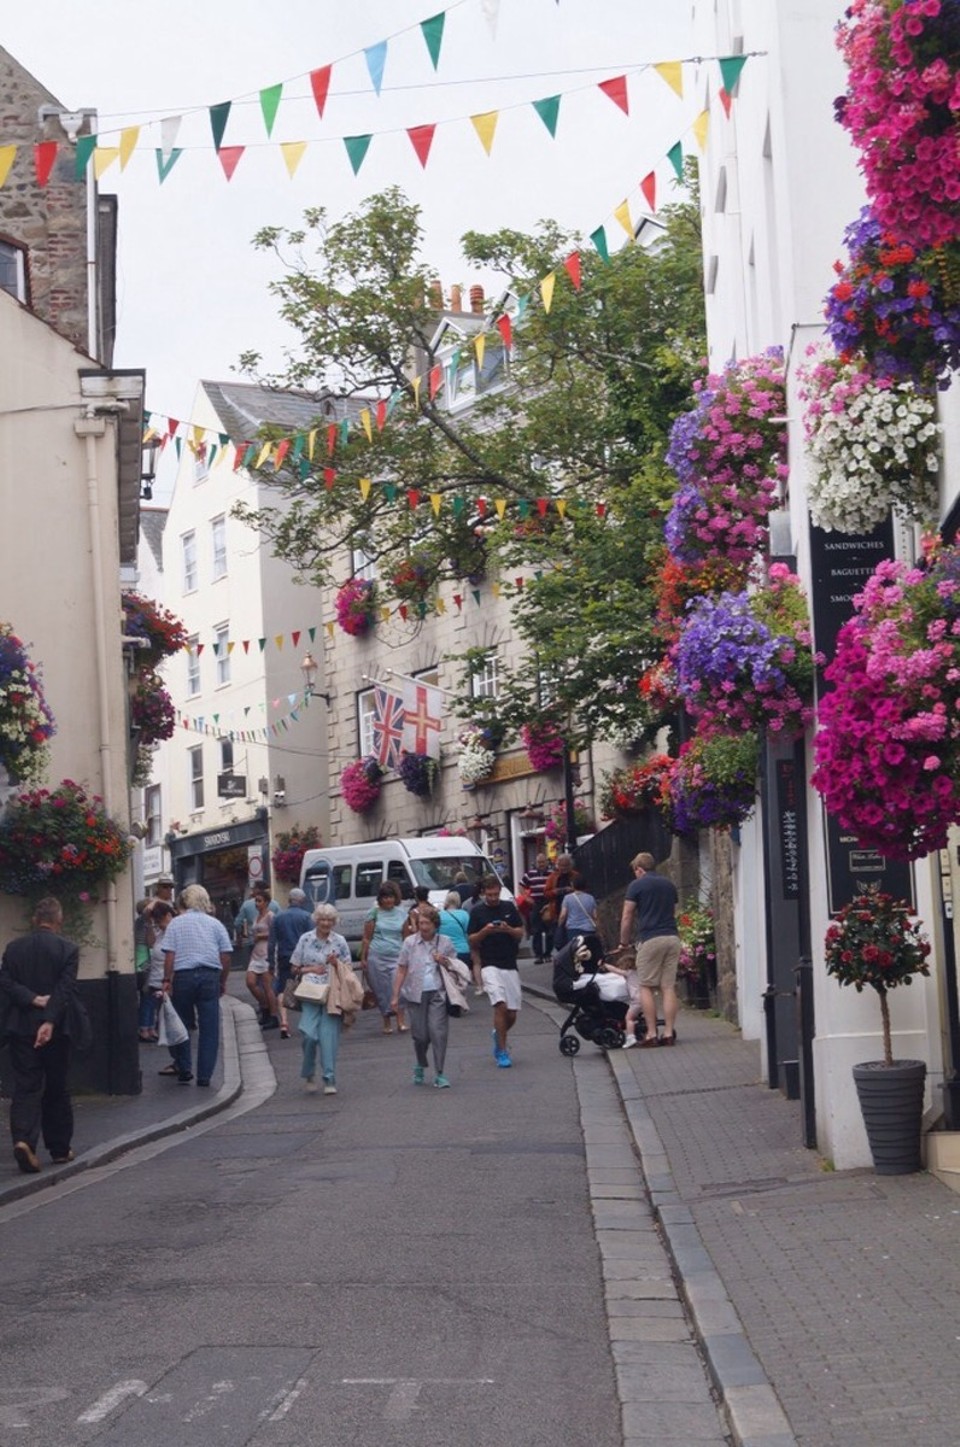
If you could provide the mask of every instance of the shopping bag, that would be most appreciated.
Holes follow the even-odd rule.
[[[188,1031],[176,1011],[168,995],[164,995],[160,1007],[158,1027],[158,1044],[174,1047],[185,1043],[189,1037]]]

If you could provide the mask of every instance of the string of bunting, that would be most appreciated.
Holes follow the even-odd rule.
[[[597,88],[626,115],[630,114],[629,82],[652,69],[680,99],[684,98],[684,68],[710,61],[720,66],[719,98],[729,116],[734,89],[747,59],[761,51],[734,55],[685,58],[638,65],[612,77],[499,108],[408,127],[318,138],[321,143],[340,142],[355,177],[360,171],[374,138],[405,131],[422,168],[426,169],[437,128],[469,121],[488,158],[492,153],[499,120],[503,113],[532,107],[552,139],[556,140],[562,100],[569,95]],[[282,83],[264,88],[259,94],[268,141],[227,146],[224,140],[233,100],[208,107],[213,146],[176,145],[183,115],[165,117],[159,124],[161,144],[153,149],[159,185],[164,184],[185,151],[213,150],[227,181],[231,181],[246,150],[277,145],[289,178],[293,179],[312,141],[302,139],[274,143],[272,133],[283,90]],[[52,139],[30,145],[0,144],[0,186],[32,160],[34,177],[40,187],[48,185],[61,149],[73,150],[75,180],[82,181],[91,165],[97,181],[117,162],[122,173],[140,146],[142,125],[131,125],[117,131],[80,135],[71,147]],[[329,92],[332,64],[309,73],[313,96],[321,120]],[[387,41],[364,50],[377,95],[381,92]],[[445,12],[420,23],[431,55],[437,65]],[[117,135],[116,144],[102,144],[103,135]]]
[[[562,272],[577,293],[582,291],[581,251],[576,248],[529,292],[517,298],[514,313],[503,309],[491,328],[478,331],[463,348],[455,348],[446,364],[437,364],[411,380],[409,391],[394,390],[388,398],[371,399],[369,406],[360,409],[355,419],[347,418],[269,441],[232,439],[229,434],[157,411],[146,411],[143,444],[156,443],[161,453],[172,441],[179,461],[184,445],[209,468],[223,464],[233,449],[233,471],[248,468],[259,470],[271,462],[276,473],[285,464],[296,469],[304,480],[322,459],[324,483],[330,491],[338,478],[332,462],[358,428],[372,445],[375,432],[382,432],[405,397],[420,411],[424,397],[432,404],[460,365],[465,351],[472,347],[478,367],[482,367],[488,345],[500,346],[509,354],[513,344],[513,333],[536,296],[547,314],[552,306],[556,284]],[[701,153],[706,149],[710,118],[709,108],[704,109],[643,177],[636,188],[650,213],[656,214],[658,198],[658,168],[666,161],[676,179],[683,179],[684,140],[692,134]],[[624,230],[627,246],[636,239],[629,195],[590,234],[590,241],[603,261],[608,262],[612,253],[606,227],[612,219]],[[364,501],[373,485],[368,477],[357,480]],[[444,502],[441,493],[427,494],[436,514]],[[410,491],[406,500],[415,508],[423,495]],[[719,97],[728,118],[730,97],[721,90]],[[462,506],[464,500],[453,498],[453,507]],[[547,500],[537,499],[538,509]]]
[[[247,743],[264,742],[270,737],[289,731],[291,724],[299,722],[303,711],[309,707],[310,693],[291,693],[285,697],[290,710],[270,724],[253,728],[247,727],[234,727],[233,723],[239,716],[235,710],[226,715],[219,713],[211,714],[209,722],[205,715],[192,716],[184,714],[180,715],[179,723],[182,729],[209,737]],[[245,721],[252,711],[253,705],[242,708],[242,716]],[[277,698],[272,701],[272,706],[277,709],[283,700]],[[262,701],[258,706],[261,711],[265,710],[265,705]],[[231,727],[224,727],[228,720]]]

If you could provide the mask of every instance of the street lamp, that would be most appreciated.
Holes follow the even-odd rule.
[[[301,662],[300,668],[303,675],[305,696],[321,698],[329,708],[330,707],[331,697],[329,693],[317,691],[313,687],[318,671],[318,664],[308,649]]]

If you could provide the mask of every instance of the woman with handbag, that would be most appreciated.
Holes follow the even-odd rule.
[[[602,946],[597,912],[598,908],[596,898],[584,889],[582,876],[574,873],[573,880],[574,885],[565,896],[559,912],[558,923],[565,941],[579,935],[589,941],[594,939]]]
[[[448,1088],[450,1083],[443,1071],[448,1037],[448,993],[444,978],[444,970],[453,978],[457,986],[467,983],[470,977],[466,966],[458,959],[453,942],[449,937],[439,934],[440,914],[429,903],[418,905],[418,931],[404,940],[398,960],[392,1000],[395,1009],[403,999],[409,1011],[415,1053],[414,1084],[423,1085],[431,1044],[433,1049],[435,1073],[434,1084],[437,1088]],[[462,995],[453,1002],[458,1011],[462,1006]]]
[[[391,1017],[395,1012],[400,1032],[407,1030],[403,1012],[393,1003],[394,985],[398,958],[403,940],[407,914],[401,907],[401,894],[398,886],[393,881],[383,881],[378,889],[377,903],[367,916],[360,949],[360,962],[383,1018],[383,1034],[392,1034]]]
[[[301,1006],[300,1028],[303,1053],[301,1073],[307,1093],[317,1093],[316,1072],[318,1048],[324,1094],[336,1094],[336,1064],[344,1009],[339,974],[340,969],[352,971],[350,949],[345,938],[333,929],[339,917],[332,905],[320,904],[313,912],[315,930],[301,936],[291,955],[291,973],[298,978],[295,994]]]

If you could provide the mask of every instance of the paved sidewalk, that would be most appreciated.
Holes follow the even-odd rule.
[[[948,1447],[960,1436],[960,1198],[926,1172],[904,1177],[877,1177],[870,1169],[838,1172],[800,1144],[799,1105],[768,1089],[761,1077],[759,1048],[724,1021],[688,1009],[681,1014],[676,1050],[619,1053],[607,1057],[640,1153],[647,1185],[737,1442],[772,1445],[795,1441],[803,1447]],[[522,965],[526,988],[551,999],[548,970]],[[786,1418],[774,1429],[780,1406]]]

